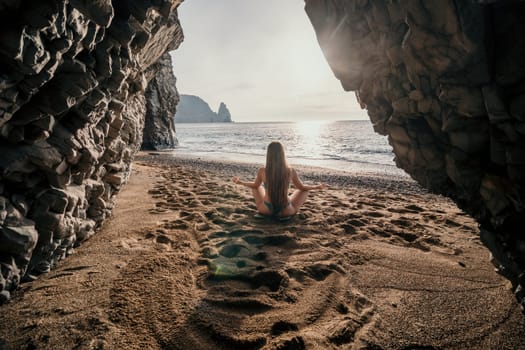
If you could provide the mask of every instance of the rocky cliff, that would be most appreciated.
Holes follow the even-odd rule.
[[[525,198],[525,34],[525,3],[516,1],[399,0],[395,1],[369,0],[306,0],[306,11],[315,29],[319,43],[335,75],[347,91],[355,91],[358,100],[367,111],[376,131],[388,137],[396,156],[396,163],[420,183],[431,190],[452,197],[458,205],[476,218],[480,224],[482,240],[491,251],[498,270],[512,281],[519,301],[525,306],[525,239],[523,235]]]
[[[174,117],[179,97],[176,87],[176,79],[173,73],[171,57],[169,53],[165,53],[158,62],[151,66],[148,70],[152,73],[153,77],[149,82],[146,92],[146,112],[144,130],[143,134],[142,149],[147,150],[156,150],[174,148],[178,143],[175,133]]]
[[[217,117],[218,121],[223,122],[232,122],[231,115],[231,114],[225,103],[221,102],[217,113]]]
[[[175,117],[175,123],[203,123],[226,122],[231,122],[231,115],[225,104],[221,102],[218,113],[214,112],[206,101],[199,97],[194,95],[181,95],[180,100]]]
[[[141,144],[146,106],[145,92],[149,79],[156,77],[158,69],[154,65],[165,52],[178,47],[183,37],[177,16],[177,8],[182,0],[121,1],[99,0],[95,1],[69,0],[26,2],[14,0],[0,1],[0,264],[0,302],[5,301],[24,276],[28,279],[47,271],[59,260],[71,253],[74,247],[91,236],[111,212],[114,196],[129,176],[132,157]]]

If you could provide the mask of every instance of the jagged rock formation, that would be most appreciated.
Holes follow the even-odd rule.
[[[514,1],[399,0],[395,1],[369,0],[306,0],[306,11],[316,31],[319,43],[333,71],[345,89],[355,91],[359,102],[367,111],[376,131],[388,137],[396,155],[396,163],[425,187],[453,198],[459,206],[475,217],[481,225],[481,238],[491,251],[501,272],[513,282],[517,298],[525,305],[525,239],[523,235],[525,196],[525,45],[525,3]]]
[[[203,123],[226,122],[231,122],[231,115],[225,104],[222,101],[219,108],[219,113],[214,112],[210,107],[209,104],[199,97],[194,95],[184,95],[180,95],[180,99],[175,116],[175,123]]]
[[[176,111],[176,107],[179,100],[179,96],[176,87],[176,79],[173,73],[171,57],[169,53],[165,53],[160,60],[149,68],[148,72],[154,73],[152,78],[149,82],[146,92],[146,113],[142,144],[141,148],[147,150],[157,150],[170,148],[174,148],[178,143],[175,133],[174,116]]]
[[[217,117],[219,122],[230,122],[232,121],[231,116],[231,114],[225,103],[221,102],[217,113]]]
[[[183,37],[177,16],[177,8],[182,0],[114,1],[107,0],[91,1],[73,0],[39,1],[28,4],[18,0],[0,1],[0,205],[0,302],[5,301],[24,275],[28,278],[49,270],[54,263],[68,255],[75,245],[91,236],[111,212],[114,196],[128,177],[133,155],[140,145],[146,108],[145,90],[149,79],[155,76],[155,67],[148,70],[166,51],[177,48]]]

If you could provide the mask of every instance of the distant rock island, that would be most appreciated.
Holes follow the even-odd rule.
[[[226,105],[222,102],[221,102],[217,113],[210,108],[209,104],[199,97],[194,95],[180,95],[180,99],[175,116],[175,123],[205,123],[228,122],[232,122],[230,113]]]

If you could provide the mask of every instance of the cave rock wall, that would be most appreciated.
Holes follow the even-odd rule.
[[[48,0],[34,1],[0,0],[0,302],[5,301],[23,278],[29,279],[48,270],[59,260],[71,253],[74,247],[91,236],[111,213],[113,198],[129,175],[131,159],[141,145],[146,107],[145,88],[157,72],[154,65],[165,52],[176,48],[183,38],[177,15],[177,8],[182,0],[95,0]]]
[[[376,132],[387,136],[394,150],[396,164],[426,188],[450,197],[461,207],[477,219],[481,228],[481,238],[491,251],[498,270],[513,282],[517,297],[524,305],[525,259],[524,212],[525,200],[525,49],[525,3],[517,1],[431,0],[306,0],[306,11],[315,29],[319,43],[335,75],[346,91],[355,91],[358,100],[367,111]]]
[[[157,62],[148,69],[148,73],[154,73],[154,76],[150,79],[146,92],[146,111],[145,122],[142,145],[142,150],[158,150],[174,148],[178,143],[175,132],[175,126],[174,119],[177,105],[180,99],[176,86],[176,79],[173,73],[173,69],[171,57],[169,53],[165,53]]]

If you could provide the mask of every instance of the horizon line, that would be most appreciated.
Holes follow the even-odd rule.
[[[229,122],[193,122],[195,123],[189,122],[177,122],[175,119],[175,123],[182,124],[226,124],[233,123],[237,124],[244,123],[306,123],[310,122],[314,123],[318,122],[319,123],[342,122],[359,121],[370,121],[370,119],[340,119],[336,120],[328,119],[330,120],[316,119],[308,119],[306,120],[263,120],[241,121],[237,121],[233,120]]]

